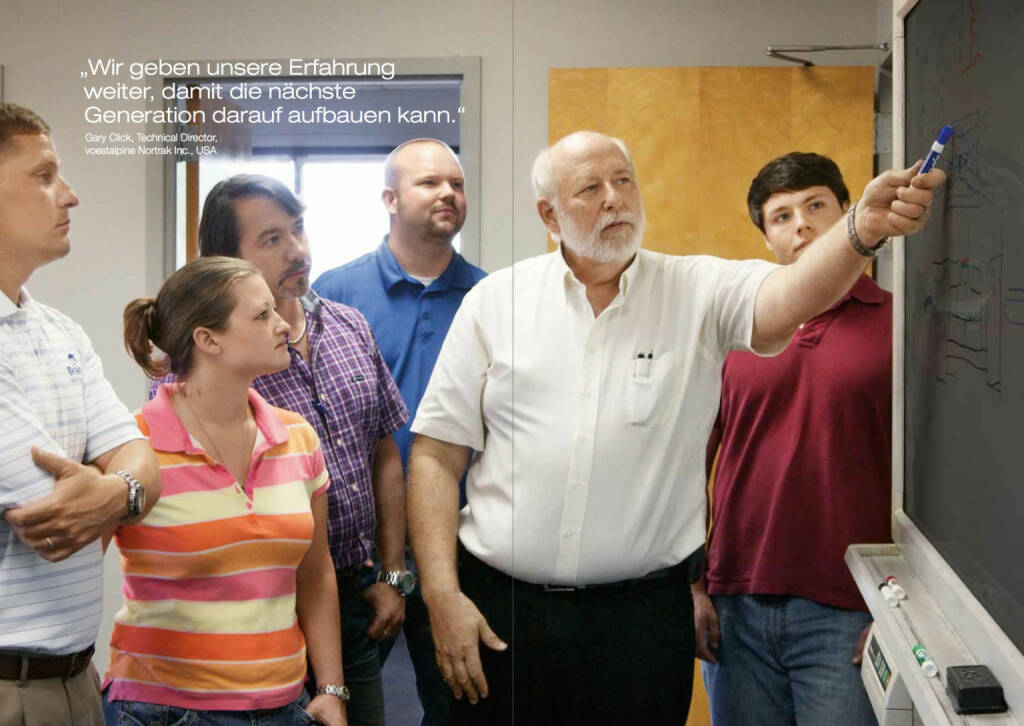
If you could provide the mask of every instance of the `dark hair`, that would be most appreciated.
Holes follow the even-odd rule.
[[[240,280],[261,274],[252,264],[241,259],[218,256],[199,258],[190,262],[168,277],[155,298],[140,298],[129,303],[124,312],[124,343],[128,351],[149,377],[158,379],[169,371],[183,379],[190,369],[193,344],[192,332],[199,326],[219,331],[224,329],[236,302],[233,288]],[[166,359],[154,360],[152,356],[151,343],[165,353]]]
[[[747,198],[748,211],[753,222],[764,233],[763,205],[772,195],[781,192],[793,192],[820,185],[828,187],[835,195],[841,206],[845,205],[850,199],[848,190],[836,163],[827,157],[811,152],[791,152],[770,161],[760,170],[751,183]]]
[[[235,201],[256,196],[266,197],[276,202],[293,218],[301,217],[305,207],[284,184],[270,177],[251,174],[239,174],[217,183],[208,194],[204,203],[198,234],[199,251],[201,256],[221,256],[238,257],[240,231],[234,207]]]
[[[0,102],[0,153],[3,153],[11,137],[20,134],[35,134],[50,135],[50,128],[46,122],[31,110],[11,103]]]

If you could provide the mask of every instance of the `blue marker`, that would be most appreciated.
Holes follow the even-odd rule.
[[[948,125],[944,125],[940,131],[937,139],[933,144],[924,161],[921,168],[918,173],[924,174],[930,171],[934,166],[942,152],[945,145],[953,135],[953,128]]]

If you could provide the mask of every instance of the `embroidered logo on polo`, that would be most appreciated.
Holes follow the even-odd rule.
[[[66,369],[70,376],[80,376],[82,371],[80,364],[73,352],[67,354],[68,364]]]

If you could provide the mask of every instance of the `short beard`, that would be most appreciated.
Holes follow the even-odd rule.
[[[284,300],[301,298],[309,292],[310,287],[310,283],[308,275],[310,268],[310,264],[308,260],[303,260],[292,264],[283,273],[274,293],[275,298]],[[287,288],[280,282],[297,273],[305,273],[300,277],[296,278],[296,282]]]
[[[278,286],[275,297],[282,300],[303,298],[309,291],[310,287],[309,277],[304,277],[297,282],[287,287],[283,286]]]
[[[643,209],[637,214],[604,212],[591,229],[586,231],[580,229],[570,215],[564,214],[558,205],[554,205],[561,232],[560,242],[580,256],[598,263],[617,263],[629,261],[638,251],[642,243],[645,220]],[[630,236],[626,239],[616,236],[606,240],[601,237],[601,230],[614,221],[623,221],[632,223]]]

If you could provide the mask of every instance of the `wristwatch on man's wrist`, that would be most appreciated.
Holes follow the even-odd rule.
[[[128,511],[126,515],[122,517],[122,521],[129,521],[141,515],[144,510],[146,497],[144,488],[141,484],[130,472],[123,470],[118,470],[113,473],[123,479],[128,484]]]
[[[860,239],[855,227],[855,217],[857,202],[854,202],[851,206],[846,215],[846,225],[848,238],[852,246],[857,253],[864,257],[873,258],[890,242],[890,238],[886,237],[881,239],[875,246],[871,247],[865,246]]]
[[[326,684],[318,686],[317,695],[329,695],[337,697],[343,702],[348,702],[350,699],[350,692],[347,686],[334,684]]]
[[[413,590],[416,584],[416,577],[413,572],[406,570],[382,570],[378,573],[377,582],[387,584],[395,588],[403,598],[408,596]]]

